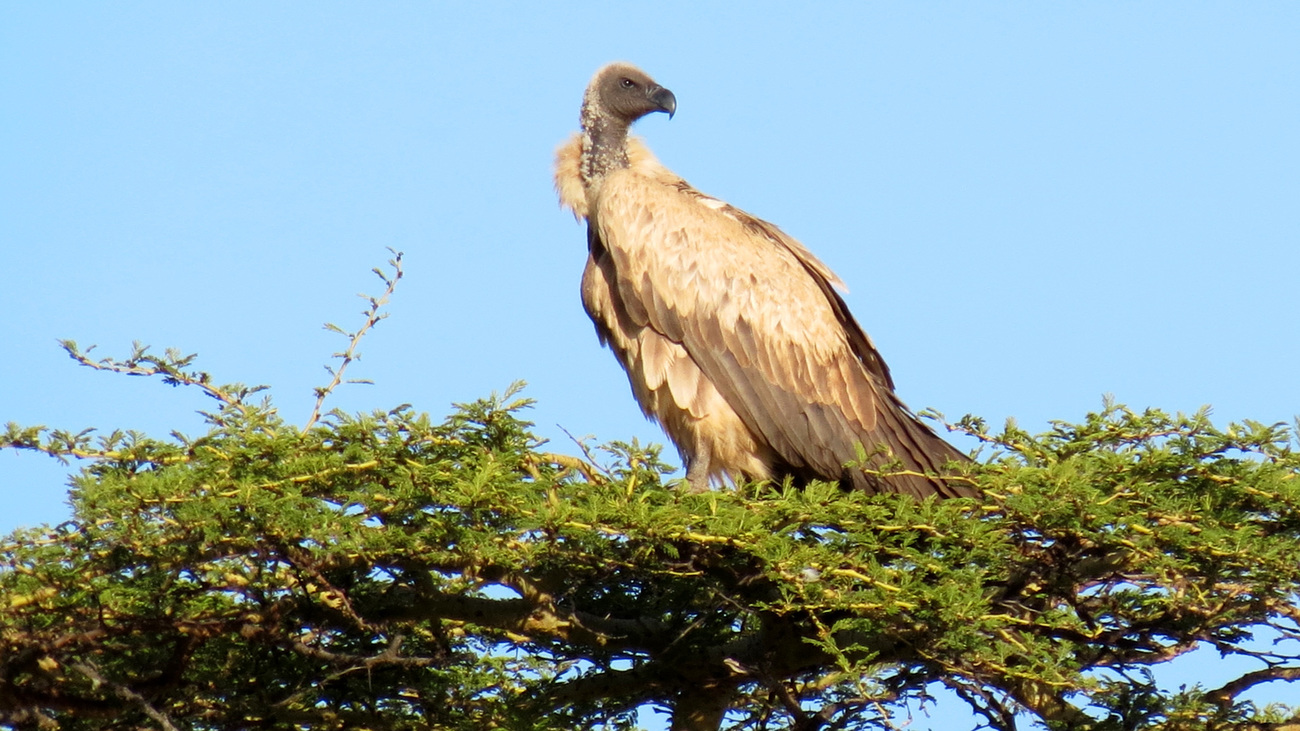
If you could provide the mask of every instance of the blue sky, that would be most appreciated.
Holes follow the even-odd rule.
[[[1130,406],[1189,411],[1209,403],[1218,420],[1291,421],[1300,411],[1300,5],[1280,3],[985,4],[587,3],[520,8],[499,4],[66,4],[1,2],[0,23],[0,420],[69,428],[133,428],[157,435],[200,431],[201,395],[76,367],[54,343],[62,337],[122,355],[133,340],[193,352],[218,381],[266,384],[285,416],[301,423],[339,341],[321,323],[353,327],[389,246],[406,252],[407,277],[351,375],[376,382],[340,391],[332,405],[352,412],[407,403],[436,414],[525,378],[540,433],[572,452],[563,430],[600,439],[664,440],[642,417],[612,356],[601,350],[577,299],[585,232],[556,204],[549,177],[553,149],[575,129],[581,92],[594,69],[611,60],[633,61],[677,94],[677,117],[652,116],[638,126],[662,161],[696,186],[777,224],[817,252],[851,287],[847,301],[890,365],[908,404],[1044,429],[1050,419],[1078,419],[1109,393]],[[66,518],[66,467],[35,455],[0,454],[1,530]]]

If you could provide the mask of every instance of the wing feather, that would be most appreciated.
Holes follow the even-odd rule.
[[[641,360],[641,371],[644,376],[646,387],[652,391],[660,389],[669,379],[669,373],[674,357],[669,347],[668,341],[653,330],[647,328],[642,330],[638,337],[639,349],[639,356]]]
[[[726,400],[753,433],[762,437],[791,468],[837,477],[862,443],[870,454],[880,444],[891,454],[874,458],[877,465],[893,458],[912,471],[937,471],[946,460],[960,455],[916,420],[894,395],[888,369],[833,287],[842,285],[832,272],[801,245],[775,227],[697,191],[661,167],[643,166],[609,172],[588,212],[617,274],[613,284],[630,318],[675,342]],[[850,474],[856,487],[918,494],[946,493],[943,484],[924,477],[891,479],[886,486],[859,471]],[[673,379],[670,361],[654,377]],[[681,391],[673,383],[672,394],[691,392],[683,378]]]

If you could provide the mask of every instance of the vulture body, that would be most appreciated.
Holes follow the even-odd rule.
[[[896,396],[889,370],[834,288],[844,284],[806,248],[773,225],[699,192],[660,164],[639,140],[627,137],[632,122],[653,111],[675,113],[676,97],[634,66],[614,63],[599,70],[584,93],[580,132],[557,151],[555,181],[561,203],[587,222],[589,254],[582,280],[582,300],[602,343],[610,347],[625,371],[644,414],[660,423],[682,454],[693,490],[706,490],[710,480],[779,479],[840,481],[843,486],[868,491],[951,497],[975,495],[971,487],[939,475],[948,461],[967,459],[918,420]],[[867,471],[845,465],[859,458],[859,448],[865,450]]]

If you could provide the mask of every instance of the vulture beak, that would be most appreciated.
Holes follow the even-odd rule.
[[[674,94],[669,90],[665,88],[657,86],[653,86],[647,90],[649,98],[656,106],[656,110],[666,112],[671,120],[673,116],[676,108],[676,100]]]

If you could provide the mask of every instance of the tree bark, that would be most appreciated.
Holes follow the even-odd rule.
[[[670,731],[718,731],[734,693],[734,688],[715,684],[706,684],[698,687],[683,689],[679,694],[673,709]]]

